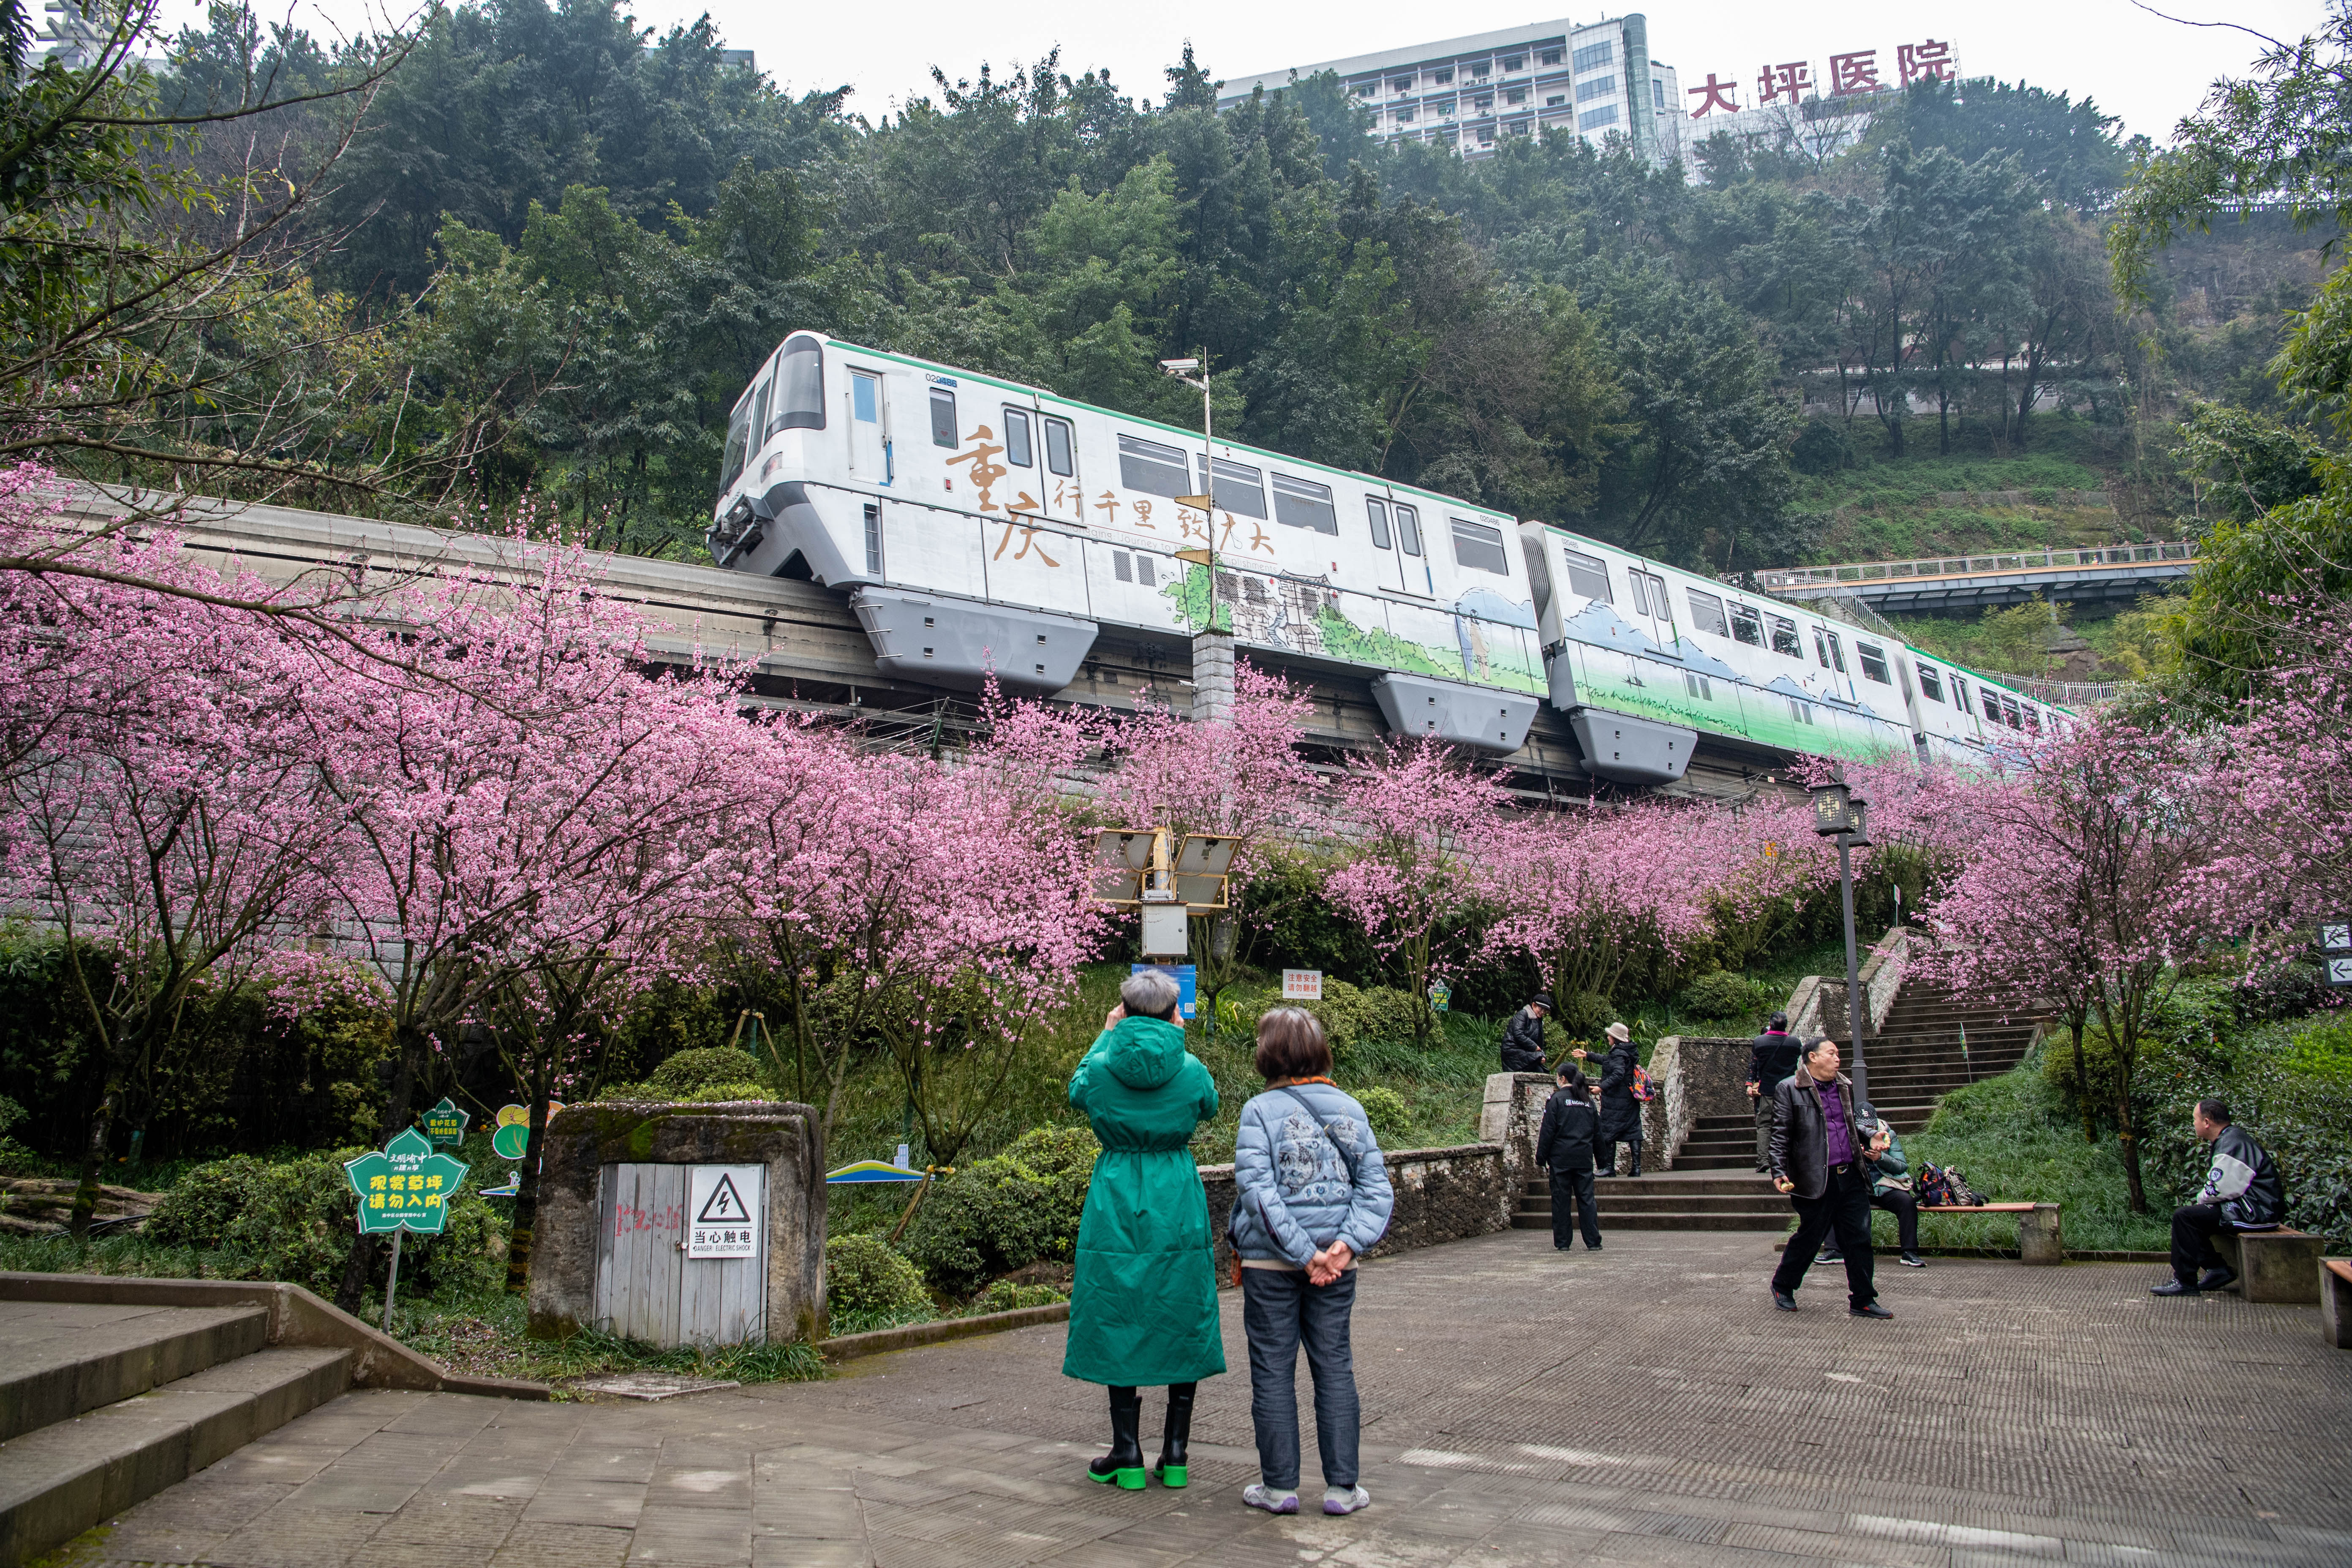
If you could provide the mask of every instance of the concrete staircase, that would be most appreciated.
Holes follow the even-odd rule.
[[[1611,1231],[1642,1229],[1781,1231],[1787,1227],[1792,1214],[1787,1199],[1774,1191],[1769,1178],[1756,1175],[1684,1171],[1679,1168],[1638,1178],[1609,1176],[1595,1180],[1596,1205],[1604,1237]],[[1512,1220],[1513,1228],[1549,1231],[1552,1208],[1548,1181],[1540,1179],[1528,1183]]]
[[[1996,1011],[1961,1000],[1948,990],[1906,978],[1881,1026],[1864,1044],[1870,1095],[1880,1113],[1899,1133],[1909,1134],[1925,1126],[1942,1096],[1969,1083],[2011,1071],[2023,1058],[2035,1033],[2033,1021],[2004,1021]],[[1830,1031],[1850,1063],[1852,1053],[1843,1026]]]
[[[262,1305],[189,1307],[0,1300],[0,1568],[11,1568],[51,1549],[345,1391],[352,1380],[352,1349],[269,1343],[270,1310]]]

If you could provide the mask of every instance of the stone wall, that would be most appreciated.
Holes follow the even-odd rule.
[[[1909,930],[1898,929],[1889,932],[1864,955],[1859,971],[1864,995],[1868,1028],[1874,1035],[1889,1013],[1908,967]],[[1842,1037],[1846,1033],[1847,1007],[1844,979],[1841,976],[1807,976],[1795,986],[1787,1007],[1790,1033],[1809,1037],[1826,1034]]]
[[[824,1314],[824,1249],[827,1220],[820,1114],[795,1102],[735,1102],[716,1104],[594,1103],[569,1108],[547,1124],[529,1284],[529,1333],[558,1339],[593,1326],[596,1289],[599,1177],[604,1166],[625,1164],[764,1164],[769,1223],[764,1247],[766,1265],[766,1337],[772,1342],[817,1340]]]
[[[1747,1037],[1672,1037],[1658,1040],[1648,1068],[1661,1091],[1643,1110],[1644,1163],[1669,1170],[1699,1117],[1749,1114],[1749,1103],[1744,1089],[1750,1040]]]
[[[1503,1149],[1495,1144],[1480,1143],[1443,1148],[1381,1152],[1396,1201],[1387,1234],[1368,1256],[1375,1258],[1507,1228],[1517,1188],[1505,1180]],[[1232,1164],[1199,1168],[1207,1193],[1220,1283],[1230,1279],[1234,1255],[1227,1238],[1227,1223],[1236,1190]]]

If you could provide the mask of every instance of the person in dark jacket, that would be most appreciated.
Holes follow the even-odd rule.
[[[1766,1031],[1753,1039],[1745,1090],[1753,1103],[1756,1133],[1755,1169],[1759,1174],[1769,1171],[1769,1144],[1774,1119],[1774,1089],[1797,1070],[1802,1042],[1787,1032],[1787,1015],[1776,1012],[1769,1020]]]
[[[1594,1206],[1593,1154],[1599,1122],[1589,1083],[1580,1070],[1566,1067],[1556,1076],[1559,1086],[1547,1102],[1538,1136],[1536,1160],[1549,1171],[1555,1249],[1570,1250],[1572,1224],[1580,1225],[1587,1250],[1600,1250],[1602,1244]]]
[[[1886,1144],[1865,1132],[1850,1080],[1838,1071],[1839,1057],[1835,1044],[1822,1037],[1807,1045],[1801,1070],[1775,1087],[1776,1116],[1769,1153],[1774,1186],[1790,1197],[1801,1224],[1788,1241],[1771,1282],[1774,1303],[1780,1310],[1796,1311],[1794,1295],[1827,1234],[1834,1229],[1843,1255],[1851,1315],[1884,1319],[1894,1315],[1875,1299],[1869,1226],[1872,1160]]]
[[[1599,1082],[1599,1127],[1595,1151],[1595,1168],[1601,1174],[1613,1174],[1617,1143],[1623,1141],[1631,1149],[1630,1176],[1640,1177],[1642,1140],[1641,1106],[1633,1094],[1637,1056],[1627,1026],[1617,1021],[1607,1027],[1610,1043]],[[1580,1060],[1587,1057],[1580,1048],[1571,1054]]]
[[[1503,1070],[1517,1072],[1546,1072],[1549,1070],[1544,1040],[1544,1020],[1553,1008],[1553,999],[1548,992],[1538,992],[1523,1009],[1513,1015],[1506,1027],[1499,1049]]]
[[[2233,1125],[2226,1101],[2207,1098],[2197,1102],[2191,1118],[2196,1137],[2213,1145],[2212,1163],[2197,1201],[2176,1209],[2172,1224],[2171,1263],[2175,1279],[2151,1289],[2158,1296],[2191,1296],[2225,1288],[2238,1278],[2212,1246],[2212,1237],[2224,1226],[2238,1230],[2273,1230],[2284,1220],[2284,1184],[2273,1161],[2250,1134]]]

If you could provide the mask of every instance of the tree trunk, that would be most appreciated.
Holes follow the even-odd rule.
[[[2070,1025],[2078,1103],[2086,1142],[2095,1145],[2098,1141],[2095,1127],[2091,1086],[2088,1079],[2084,1038],[2084,1024],[2074,1020]]]
[[[539,1168],[548,1116],[546,1093],[532,1091],[527,1146],[519,1172],[514,1211],[509,1229],[505,1289],[508,1294],[521,1294],[527,1290],[540,1179]]]
[[[2127,1081],[2117,1089],[2116,1112],[2118,1122],[2118,1141],[2126,1175],[2129,1211],[2136,1214],[2147,1214],[2149,1210],[2143,1183],[2138,1146],[2132,1121]]]
[[[79,1180],[70,1215],[69,1234],[77,1242],[87,1241],[99,1196],[99,1188],[109,1147],[111,1121],[123,1086],[110,1073],[99,1106],[92,1115]]]

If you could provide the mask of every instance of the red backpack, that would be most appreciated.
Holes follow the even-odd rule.
[[[1634,1068],[1631,1090],[1632,1096],[1638,1101],[1647,1102],[1656,1098],[1657,1089],[1654,1082],[1644,1068],[1637,1065]]]

